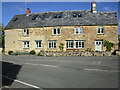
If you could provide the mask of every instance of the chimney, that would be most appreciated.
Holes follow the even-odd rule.
[[[26,16],[29,16],[31,12],[29,8],[27,8],[26,11]]]
[[[91,11],[92,13],[96,13],[97,12],[96,9],[96,2],[93,1],[91,4]]]

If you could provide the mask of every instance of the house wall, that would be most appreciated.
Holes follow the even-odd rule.
[[[60,51],[59,47],[60,43],[64,43],[65,45],[64,51],[66,51],[66,40],[85,40],[85,48],[79,49],[79,50],[83,51],[87,49],[87,48],[91,48],[94,52],[95,48],[95,43],[94,45],[95,40],[100,40],[98,39],[107,40],[116,44],[118,43],[118,25],[114,26],[110,25],[112,26],[103,26],[105,31],[103,35],[98,35],[97,32],[97,27],[100,27],[98,26],[63,26],[49,27],[33,28],[29,28],[30,34],[29,36],[23,36],[23,29],[15,29],[5,30],[5,51],[6,53],[11,50],[15,52],[19,51],[23,52],[27,51],[34,50],[37,52],[41,51],[39,50],[50,51]],[[57,41],[55,49],[49,49],[48,46],[48,40],[55,40]],[[77,27],[83,27],[83,34],[74,34],[74,28]],[[61,34],[59,35],[53,35],[52,33],[52,29],[55,28],[61,28]],[[35,40],[42,40],[42,47],[38,49],[35,48]],[[30,41],[30,48],[28,49],[24,49],[23,46],[23,41],[26,40]],[[114,49],[117,49],[118,47],[118,45],[115,45]],[[105,47],[103,47],[102,50],[105,51]]]

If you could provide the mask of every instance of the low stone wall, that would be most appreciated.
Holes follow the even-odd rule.
[[[37,55],[42,56],[112,56],[110,52],[90,52],[86,51],[82,52],[78,51],[69,51],[63,52],[65,51],[61,52],[63,51],[59,52],[49,51],[42,51]]]

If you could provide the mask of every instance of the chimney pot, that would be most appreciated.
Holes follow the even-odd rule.
[[[26,16],[29,16],[31,12],[29,8],[27,8],[26,11]]]
[[[96,13],[97,12],[96,9],[96,2],[94,0],[91,4],[91,11],[92,13]]]

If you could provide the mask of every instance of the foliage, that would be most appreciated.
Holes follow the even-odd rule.
[[[91,52],[92,51],[91,48],[88,48],[84,51],[88,51]]]
[[[64,44],[62,43],[61,42],[59,48],[62,52],[64,48]]]
[[[28,52],[15,52],[11,53],[11,55],[28,55],[30,53]]]
[[[36,54],[35,50],[31,50],[30,53],[31,55],[35,55]]]
[[[109,51],[111,51],[113,46],[114,46],[114,43],[110,42],[111,41],[104,40],[103,45],[106,47],[107,51],[111,52]]]
[[[14,51],[8,51],[8,53],[10,56],[13,52]]]

